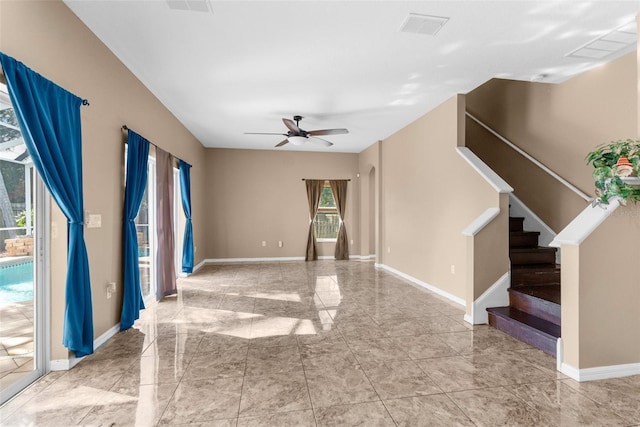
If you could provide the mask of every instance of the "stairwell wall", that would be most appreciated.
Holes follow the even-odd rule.
[[[638,314],[640,306],[640,284],[635,273],[640,251],[640,205],[618,207],[600,226],[583,241],[576,245],[563,244],[562,291],[562,311],[563,365],[579,375],[583,374],[588,379],[636,374],[640,373],[640,318]],[[636,139],[640,137],[640,52],[636,52],[624,59],[627,69],[632,70],[635,80],[627,83],[627,92],[635,97],[634,102],[627,107],[629,111],[620,111],[621,115],[631,114],[634,119],[627,117],[629,132],[625,137]],[[626,59],[633,59],[634,64],[626,63]],[[637,19],[640,25],[640,15]]]
[[[587,167],[584,160],[587,153],[600,144],[619,139],[634,138],[638,130],[637,105],[637,54],[634,52],[559,84],[540,83],[493,79],[467,94],[467,110],[482,121],[587,194],[594,195],[591,167]],[[564,227],[585,207],[586,202],[515,152],[474,124],[467,127],[467,146],[471,149],[514,187],[514,193],[557,233]]]
[[[621,206],[579,245],[562,245],[563,256],[562,279],[562,310],[563,364],[583,374],[590,369],[614,368],[621,374],[640,374],[640,318],[637,314],[640,307],[640,288],[635,270],[640,252],[640,206]]]
[[[468,277],[473,276],[473,257],[469,257],[467,238],[461,233],[469,224],[489,207],[500,207],[500,196],[456,151],[456,147],[464,144],[464,96],[455,96],[383,141],[381,148],[382,177],[381,181],[382,207],[381,219],[382,223],[381,263],[436,288],[470,304],[469,299],[473,292],[468,293]],[[494,239],[483,239],[491,249],[484,254],[500,259],[503,251],[502,262],[496,265],[490,261],[485,264],[485,273],[494,276],[496,280],[508,270],[507,244]],[[507,234],[506,215],[503,235]]]

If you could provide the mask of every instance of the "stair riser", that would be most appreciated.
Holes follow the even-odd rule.
[[[559,270],[549,271],[538,271],[534,272],[530,271],[520,271],[514,268],[511,272],[511,282],[512,286],[523,285],[533,285],[555,283],[560,283],[560,279],[561,275]]]
[[[510,217],[509,222],[509,231],[522,231],[523,229],[523,224],[524,218],[516,218]]]
[[[550,251],[538,252],[533,251],[531,252],[511,252],[510,255],[511,263],[517,265],[542,264],[550,264],[555,265],[556,260],[555,257],[555,253]]]
[[[561,306],[550,301],[547,301],[533,296],[515,292],[510,290],[509,295],[510,306],[524,312],[543,319],[560,326],[561,312]]]
[[[510,247],[538,247],[538,234],[518,234],[516,235],[510,235]]]
[[[497,316],[490,312],[488,314],[489,324],[495,328],[500,330],[517,339],[543,351],[551,356],[556,357],[556,347],[557,339],[554,337],[550,337],[537,331],[534,329],[514,320]]]

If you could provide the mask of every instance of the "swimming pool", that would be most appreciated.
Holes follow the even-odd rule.
[[[26,261],[24,262],[7,264],[7,265],[0,264],[0,305],[3,305],[31,300],[33,299],[33,261]]]

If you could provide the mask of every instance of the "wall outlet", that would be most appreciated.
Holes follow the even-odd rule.
[[[451,274],[455,274],[455,265],[451,265],[450,268]]]
[[[350,245],[353,245],[354,244],[354,240],[352,238],[350,241]]]
[[[106,295],[107,299],[109,299],[113,296],[111,295],[116,292],[116,282],[109,282],[106,286]]]
[[[391,247],[389,246],[387,250],[388,253],[391,253]]]
[[[281,248],[283,247],[283,241],[278,241],[278,247]]]
[[[266,241],[262,241],[261,244],[262,247],[266,247],[267,246],[267,242]]]

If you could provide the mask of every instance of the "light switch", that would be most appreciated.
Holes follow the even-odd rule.
[[[87,228],[100,228],[101,226],[101,214],[88,214]]]

